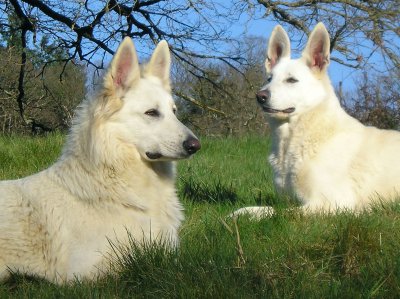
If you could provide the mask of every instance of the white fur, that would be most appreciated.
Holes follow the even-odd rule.
[[[189,138],[198,142],[191,131],[178,121],[174,114],[175,105],[170,93],[169,78],[170,59],[168,45],[163,41],[157,47],[144,74],[140,73],[135,49],[131,40],[127,37],[120,45],[105,77],[103,90],[94,99],[83,101],[60,159],[48,169],[28,177],[17,180],[0,182],[0,277],[6,278],[9,270],[36,275],[61,284],[76,277],[92,279],[108,270],[113,252],[109,243],[127,246],[130,236],[139,243],[160,240],[171,246],[178,245],[178,230],[183,219],[182,207],[176,195],[175,184],[175,160],[188,157],[191,153],[186,152],[182,143]],[[151,108],[159,112],[159,116],[149,115]],[[148,157],[146,153],[160,154],[155,158]]]
[[[334,212],[341,210],[357,211],[368,208],[373,201],[381,200],[386,201],[396,199],[400,194],[400,133],[392,130],[382,130],[372,127],[366,127],[350,116],[342,109],[331,85],[326,70],[329,63],[329,35],[323,24],[319,23],[311,34],[301,59],[291,60],[289,38],[281,26],[275,27],[269,42],[268,58],[266,62],[267,71],[271,76],[270,81],[260,92],[270,91],[270,97],[262,109],[270,108],[281,110],[276,113],[266,113],[272,134],[272,148],[268,159],[273,169],[275,186],[280,190],[294,194],[302,203],[304,212]],[[248,207],[236,211],[232,215],[249,214],[256,218],[271,215],[271,207]],[[286,113],[281,111],[288,108],[294,108],[294,112]],[[295,78],[298,82],[288,82],[288,78]]]

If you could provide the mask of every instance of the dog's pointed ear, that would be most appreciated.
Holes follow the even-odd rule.
[[[281,25],[277,25],[273,30],[270,37],[268,45],[267,58],[265,62],[265,67],[266,65],[267,72],[272,72],[271,71],[281,58],[290,57],[290,41],[288,36],[286,32]]]
[[[166,89],[170,89],[170,72],[171,60],[169,48],[168,43],[164,40],[160,41],[155,50],[146,69],[146,74],[151,75],[157,77],[161,80],[163,84]]]
[[[113,91],[119,97],[123,95],[140,77],[140,71],[138,59],[135,48],[133,42],[130,37],[125,37],[124,39],[118,48],[113,58],[105,78],[105,87]]]
[[[325,71],[330,61],[330,41],[329,34],[323,23],[319,22],[316,26],[310,35],[309,39],[305,48],[302,54],[303,58],[305,59],[308,66],[312,69],[320,72]]]

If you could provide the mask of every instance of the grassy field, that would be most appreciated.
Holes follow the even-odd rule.
[[[181,230],[181,245],[178,251],[167,251],[161,246],[148,245],[145,249],[127,249],[118,261],[120,267],[116,276],[104,278],[95,282],[79,282],[66,286],[56,286],[41,280],[15,275],[8,281],[0,286],[0,298],[400,298],[400,292],[400,216],[400,205],[394,204],[376,207],[373,212],[354,215],[343,213],[333,216],[305,216],[293,210],[288,211],[283,208],[294,204],[288,198],[276,194],[272,186],[271,172],[266,163],[266,157],[269,145],[267,138],[248,137],[239,139],[202,139],[202,150],[191,159],[179,163],[179,193],[186,210],[186,219]],[[8,137],[0,138],[0,179],[18,178],[45,168],[59,156],[64,137],[59,135],[52,135],[46,138]],[[256,222],[240,217],[236,223],[225,216],[243,205],[271,204],[278,208],[278,213],[271,218]]]

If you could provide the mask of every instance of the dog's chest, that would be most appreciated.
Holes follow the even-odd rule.
[[[274,173],[274,182],[276,187],[291,192],[297,189],[297,180],[300,172],[303,172],[305,163],[312,155],[313,149],[309,145],[307,138],[303,138],[298,132],[294,132],[288,128],[281,128],[278,134],[273,137],[271,152],[268,159]]]
[[[291,191],[294,189],[297,175],[298,172],[301,167],[303,158],[300,151],[294,149],[289,147],[280,147],[271,152],[269,156],[269,162],[272,167],[274,174],[274,183],[279,189],[283,189],[287,191]]]

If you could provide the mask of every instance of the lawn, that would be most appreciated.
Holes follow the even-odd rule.
[[[263,298],[400,298],[400,259],[398,254],[400,247],[400,205],[394,204],[375,207],[372,213],[305,216],[294,210],[287,211],[285,207],[295,205],[294,201],[275,192],[272,185],[271,172],[266,162],[269,143],[268,138],[250,136],[241,138],[212,139],[202,138],[202,150],[190,160],[179,162],[178,190],[185,209],[186,219],[180,232],[181,244],[178,251],[167,251],[160,245],[149,245],[142,249],[137,248],[121,249],[117,275],[109,276],[94,282],[78,282],[65,286],[57,286],[42,280],[16,275],[0,286],[0,298]],[[61,134],[38,138],[20,137],[0,137],[0,179],[18,178],[43,169],[58,158],[64,138]],[[236,223],[226,215],[240,207],[258,204],[276,206],[278,213],[272,217],[256,223],[242,216]]]

